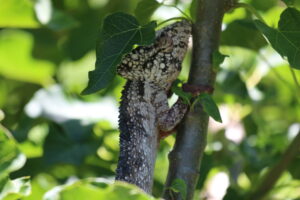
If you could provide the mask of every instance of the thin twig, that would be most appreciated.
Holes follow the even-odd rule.
[[[248,199],[251,200],[255,199],[256,200],[261,200],[271,191],[273,187],[281,176],[282,174],[297,155],[299,155],[300,137],[300,133],[299,131],[296,137],[295,137],[286,150],[283,155],[277,163],[267,171],[266,175],[263,178],[261,182],[259,182],[258,187],[249,195]]]
[[[187,18],[184,17],[172,17],[174,18],[170,18],[161,22],[156,26],[159,27],[163,24],[170,21],[177,20],[183,20]]]
[[[176,9],[184,16],[191,21],[192,21],[192,18],[179,8],[175,5],[161,4],[164,6],[170,7],[174,7]]]

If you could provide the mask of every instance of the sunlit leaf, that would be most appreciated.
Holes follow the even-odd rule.
[[[118,12],[110,15],[105,18],[100,38],[100,43],[97,49],[96,56],[97,57],[95,70],[90,72],[89,73],[89,82],[87,88],[81,93],[86,94],[90,94],[95,92],[106,87],[111,81],[114,78],[117,66],[120,62],[123,55],[130,52],[134,45],[150,45],[154,40],[155,36],[155,32],[156,22],[151,22],[143,26],[140,26],[137,20],[133,16],[123,13]]]
[[[21,168],[25,163],[26,157],[18,150],[17,145],[13,138],[9,135],[11,133],[6,133],[0,126],[0,172],[2,173],[15,171]]]
[[[48,192],[44,197],[45,200],[51,200],[57,198],[61,200],[80,200],[84,199],[95,200],[103,199],[116,200],[156,200],[144,192],[136,186],[123,182],[118,182],[112,183],[109,181],[101,178],[99,179],[93,179],[83,180],[77,181],[70,185],[66,185],[54,188],[55,190]]]
[[[37,20],[35,16],[34,7],[34,1],[22,0],[0,0],[0,27],[9,27],[30,28],[35,28],[40,26],[40,24]]]
[[[0,199],[3,200],[19,200],[21,197],[28,196],[31,192],[30,178],[28,177],[22,177],[17,179],[11,180],[7,178],[5,183],[1,190],[0,191]]]
[[[31,185],[32,191],[30,195],[25,197],[26,198],[22,198],[22,200],[43,200],[43,195],[49,190],[53,188],[58,185],[58,183],[55,178],[51,175],[46,173],[40,173],[31,178]]]
[[[300,12],[293,8],[287,8],[281,15],[279,23],[278,30],[268,26],[262,22],[257,20],[255,21],[256,25],[259,29],[267,38],[271,44],[274,49],[283,57],[287,57],[288,61],[293,68],[300,69]]]
[[[160,5],[156,0],[143,0],[139,2],[135,10],[135,15],[138,20],[141,24],[145,24],[145,23],[149,22],[149,20],[152,15],[155,11]]]
[[[32,57],[31,53],[33,46],[34,39],[31,34],[23,31],[15,30],[3,30],[0,34],[0,74],[5,77],[12,79],[45,85],[46,85],[52,82],[52,76],[54,72],[54,64],[48,61],[42,60],[38,60]]]

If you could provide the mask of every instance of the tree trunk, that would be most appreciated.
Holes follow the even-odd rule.
[[[184,180],[187,186],[187,193],[186,200],[191,200],[198,180],[201,160],[206,145],[207,129],[209,120],[208,116],[204,111],[199,103],[196,103],[194,109],[189,111],[178,131],[174,148],[169,155],[169,170],[166,182],[164,194],[164,198],[168,200],[178,200],[182,199],[180,194],[172,192],[169,188],[175,179],[180,179]],[[198,0],[196,14],[196,21],[193,27],[192,36],[193,34],[193,48],[191,69],[190,71],[188,83],[194,85],[208,85],[213,86],[215,79],[215,74],[213,70],[212,56],[214,51],[218,49],[219,38],[221,30],[222,21],[224,13],[230,5],[228,0]]]

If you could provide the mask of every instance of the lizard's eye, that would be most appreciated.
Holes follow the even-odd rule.
[[[169,53],[172,52],[173,46],[173,42],[172,38],[171,38],[168,36],[163,36],[159,39],[158,44],[160,48],[161,48],[163,52]]]

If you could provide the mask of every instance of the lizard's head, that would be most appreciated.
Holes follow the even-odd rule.
[[[154,61],[151,72],[152,71],[155,73],[154,82],[157,82],[161,84],[167,84],[168,87],[178,76],[181,70],[181,65],[187,50],[189,40],[191,33],[191,24],[186,20],[174,23],[159,30],[156,34],[156,41],[154,45],[159,49],[158,54],[152,58]]]
[[[184,58],[185,54],[187,50],[189,38],[191,34],[191,24],[187,20],[183,20],[178,22],[171,24],[161,29],[156,32],[156,36],[155,43],[149,46],[142,46],[135,49],[129,54],[124,57],[122,62],[118,69],[118,74],[122,76],[127,79],[134,80],[140,80],[144,81],[153,82],[160,86],[167,89],[178,76],[181,70],[181,64]]]

